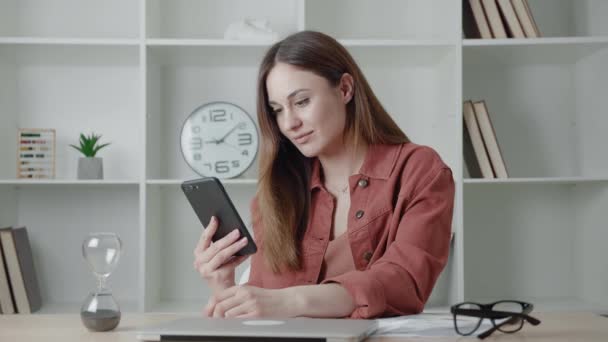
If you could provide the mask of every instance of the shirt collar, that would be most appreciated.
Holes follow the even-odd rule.
[[[397,160],[398,156],[403,144],[393,144],[389,145],[379,144],[373,144],[375,145],[370,145],[358,174],[369,178],[373,178],[385,180],[389,179]],[[321,165],[319,159],[315,157],[312,162],[310,188],[311,192],[314,189],[322,186],[321,175]]]

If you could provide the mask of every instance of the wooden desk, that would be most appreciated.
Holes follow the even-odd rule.
[[[135,341],[135,331],[143,326],[162,322],[181,317],[176,314],[124,314],[119,326],[114,331],[101,333],[91,333],[81,323],[79,315],[75,314],[63,315],[34,315],[0,315],[0,341],[38,342],[47,340],[56,341],[87,341],[96,342]],[[541,325],[535,327],[528,324],[519,332],[514,334],[496,333],[485,341],[599,341],[604,342],[608,341],[608,318],[589,313],[539,313],[534,316],[542,320]],[[428,338],[371,337],[368,342],[426,341],[440,342],[445,341],[479,341],[476,337]]]

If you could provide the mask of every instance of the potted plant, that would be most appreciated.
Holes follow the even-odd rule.
[[[103,179],[103,169],[102,158],[95,157],[99,150],[109,145],[109,143],[98,145],[101,135],[96,135],[92,132],[88,137],[81,133],[80,136],[80,146],[69,144],[74,148],[82,153],[84,156],[79,159],[78,164],[78,179]]]

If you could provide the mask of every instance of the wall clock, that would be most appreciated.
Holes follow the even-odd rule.
[[[239,176],[251,166],[257,154],[259,137],[256,125],[250,115],[240,107],[232,103],[219,101],[205,104],[195,109],[184,122],[181,132],[181,150],[185,160],[195,172],[204,177],[231,178]]]

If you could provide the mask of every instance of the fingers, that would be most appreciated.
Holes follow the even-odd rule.
[[[222,249],[218,252],[208,261],[208,265],[210,269],[217,269],[223,265],[236,253],[240,250],[247,245],[247,238],[243,236],[243,238]]]
[[[246,302],[243,302],[242,299],[237,296],[233,296],[216,304],[213,311],[212,317],[222,318],[227,317],[232,317],[239,314],[245,314],[249,311],[246,309],[247,305]]]
[[[195,252],[195,257],[194,266],[197,270],[206,264],[210,263],[211,260],[216,260],[211,264],[206,266],[211,270],[215,270],[225,263],[228,259],[244,246],[238,246],[238,243],[234,244],[238,238],[240,233],[237,228],[228,235],[212,244],[206,249],[201,252]]]
[[[210,246],[213,236],[217,230],[218,226],[219,226],[217,218],[216,219],[213,215],[210,221],[206,228],[204,228],[202,232],[198,243],[195,249],[195,253],[200,253],[207,249]]]
[[[237,286],[233,286],[222,291],[210,297],[206,305],[202,311],[203,316],[212,317],[216,306],[221,301],[234,296],[234,295],[239,287]]]

